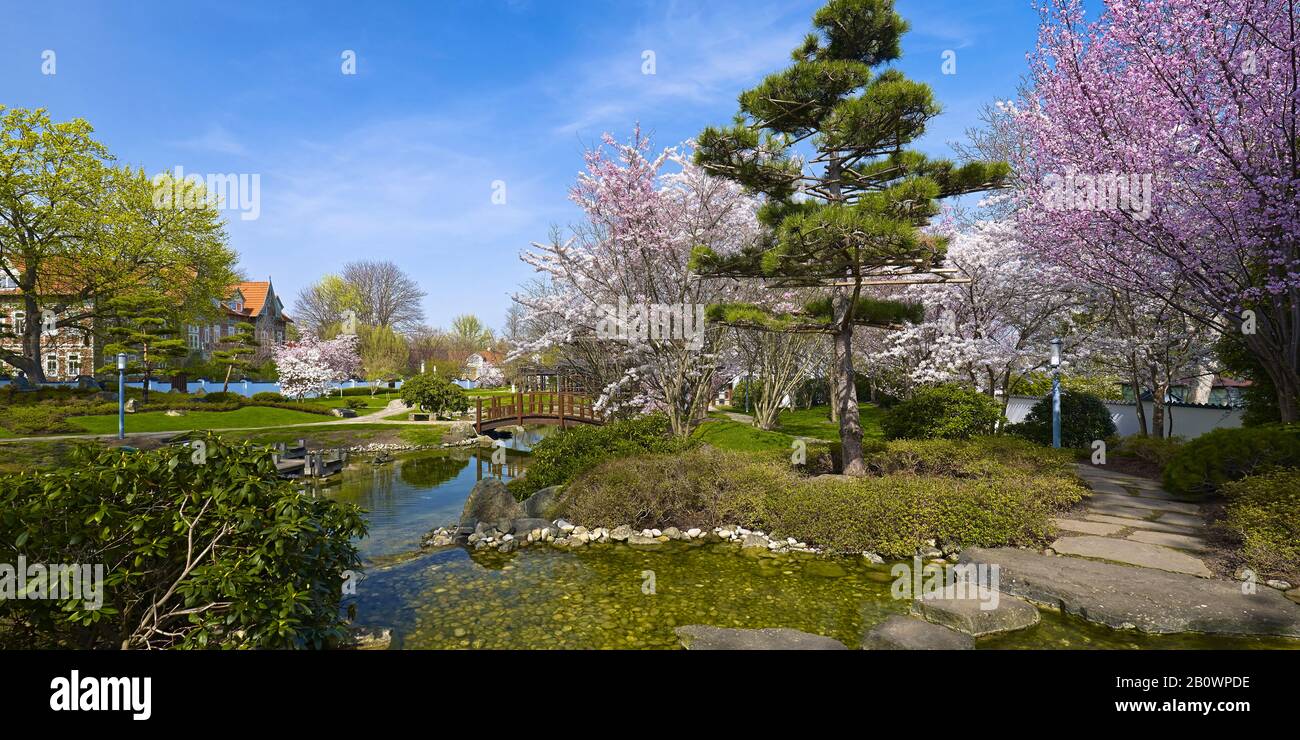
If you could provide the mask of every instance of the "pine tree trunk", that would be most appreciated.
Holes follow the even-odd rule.
[[[228,365],[223,384],[223,389],[222,394],[228,392],[229,381],[233,370],[233,365]]]
[[[862,431],[857,400],[852,359],[853,324],[846,319],[850,300],[845,290],[837,289],[833,298],[834,314],[840,321],[840,328],[834,336],[834,348],[835,372],[832,381],[838,402],[843,474],[857,476],[867,475],[862,449]]]

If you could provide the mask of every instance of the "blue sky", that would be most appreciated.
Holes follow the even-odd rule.
[[[0,49],[0,105],[48,108],[57,120],[84,116],[119,160],[157,172],[181,166],[186,173],[244,173],[261,175],[261,213],[255,221],[231,214],[228,233],[248,279],[271,278],[288,306],[298,289],[353,258],[392,259],[418,279],[429,294],[424,306],[431,325],[446,325],[455,314],[471,312],[499,328],[514,288],[534,275],[516,256],[531,241],[545,241],[551,224],[565,226],[578,217],[566,194],[582,164],[581,151],[608,130],[623,139],[638,121],[659,147],[675,144],[733,116],[737,94],[788,63],[790,51],[807,31],[820,0],[665,1],[473,0],[410,2],[130,2],[6,2]],[[898,0],[898,10],[912,25],[899,66],[913,78],[930,83],[945,109],[919,147],[933,154],[947,154],[986,102],[1011,96],[1025,70],[1025,55],[1035,41],[1037,17],[1028,0]],[[343,50],[356,52],[357,74],[341,74]],[[55,51],[56,75],[41,74],[43,51]],[[941,73],[944,50],[956,52],[957,74]],[[644,50],[655,51],[656,74],[641,74]],[[492,204],[493,181],[505,182],[506,204]]]

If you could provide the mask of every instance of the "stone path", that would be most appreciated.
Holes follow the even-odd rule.
[[[1154,481],[1089,465],[1078,465],[1078,471],[1094,493],[1086,502],[1082,511],[1056,518],[1054,522],[1063,535],[1050,546],[1058,555],[1079,557],[1210,578],[1214,575],[1199,556],[1210,549],[1204,538],[1205,520],[1198,503],[1180,500],[1162,489]]]

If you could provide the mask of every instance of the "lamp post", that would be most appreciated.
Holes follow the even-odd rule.
[[[123,353],[116,354],[116,363],[118,374],[118,407],[118,439],[124,439],[125,433],[124,419],[125,413],[125,374],[127,366],[127,355]]]
[[[1061,396],[1060,375],[1061,353],[1062,339],[1054,338],[1051,342],[1051,356],[1050,363],[1053,369],[1052,384],[1052,444],[1054,448],[1061,448]]]

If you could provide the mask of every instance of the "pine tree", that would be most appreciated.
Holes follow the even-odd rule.
[[[215,363],[227,367],[223,384],[223,393],[227,392],[231,376],[235,369],[245,370],[250,364],[250,356],[256,352],[256,348],[260,345],[255,336],[255,326],[247,322],[241,322],[235,325],[235,333],[223,337],[220,342],[220,349],[213,351],[212,356]]]
[[[731,127],[709,127],[698,136],[697,162],[712,174],[734,180],[768,198],[759,216],[769,231],[763,241],[732,255],[697,247],[691,264],[701,276],[760,280],[779,293],[813,294],[801,307],[782,306],[780,302],[711,305],[709,318],[722,323],[771,331],[828,334],[833,340],[832,398],[838,410],[845,474],[865,475],[852,353],[854,327],[896,328],[921,319],[919,306],[868,296],[872,286],[946,280],[950,271],[942,268],[945,240],[921,231],[938,210],[936,199],[996,187],[1008,171],[1004,163],[973,162],[960,166],[904,148],[924,133],[927,121],[941,112],[928,85],[908,80],[900,71],[885,66],[900,57],[900,39],[908,24],[894,11],[893,0],[833,0],[813,15],[815,30],[793,54],[794,64],[739,96],[740,111]]]
[[[151,379],[155,369],[165,364],[167,359],[187,356],[189,350],[181,336],[181,331],[175,320],[175,308],[171,300],[156,290],[142,289],[136,292],[117,297],[110,302],[109,308],[112,324],[105,332],[115,339],[104,347],[106,357],[125,352],[129,357],[127,373],[143,373],[143,402],[148,404]],[[115,372],[117,367],[113,364],[101,369],[101,372]]]

